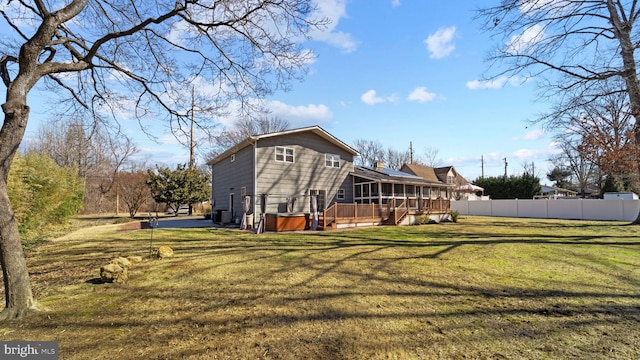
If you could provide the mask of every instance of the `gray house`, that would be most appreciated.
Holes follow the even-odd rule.
[[[353,177],[349,175],[354,171],[353,160],[359,153],[355,150],[318,126],[308,127],[261,135],[251,136],[208,162],[212,169],[212,197],[214,218],[222,222],[239,222],[246,210],[249,226],[257,222],[259,214],[310,214],[312,195],[317,195],[317,207],[322,210],[331,203],[353,202]],[[260,205],[266,205],[263,213]]]

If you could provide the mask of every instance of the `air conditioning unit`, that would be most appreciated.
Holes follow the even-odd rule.
[[[222,211],[221,214],[221,221],[224,225],[225,224],[231,223],[232,217],[232,215],[230,211]]]

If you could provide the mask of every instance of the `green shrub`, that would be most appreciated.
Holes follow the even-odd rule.
[[[205,204],[207,205],[204,205],[202,210],[204,218],[207,219],[211,219],[212,217],[212,208],[210,204]]]
[[[420,225],[429,224],[430,222],[430,217],[427,215],[420,215],[416,217],[416,223]]]
[[[64,224],[72,216],[82,209],[84,192],[84,180],[77,175],[77,169],[60,167],[50,158],[45,155],[31,152],[26,155],[16,154],[9,173],[8,182],[8,191],[11,205],[17,219],[20,233],[23,238],[36,238],[42,233]]]
[[[451,211],[450,214],[451,220],[452,222],[456,222],[458,221],[459,213],[458,211]]]

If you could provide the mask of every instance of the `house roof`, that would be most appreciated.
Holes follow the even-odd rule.
[[[438,177],[436,173],[434,168],[430,167],[413,164],[404,164],[401,169],[401,170],[412,173],[428,181],[433,182],[442,182]]]
[[[221,161],[232,154],[237,152],[242,149],[253,144],[258,140],[280,136],[288,135],[306,132],[311,132],[333,144],[354,155],[354,156],[358,156],[359,152],[326,131],[319,126],[313,126],[288,130],[277,132],[251,136],[220,154],[206,163],[209,165],[213,165]]]
[[[401,170],[412,173],[423,178],[424,179],[429,181],[447,183],[447,175],[451,170],[455,175],[455,185],[458,186],[469,184],[469,182],[457,172],[453,166],[440,167],[436,168],[432,167],[414,164],[404,164]]]
[[[371,167],[359,166],[355,166],[352,175],[375,181],[381,181],[389,183],[397,183],[421,185],[445,185],[437,181],[429,181],[424,179],[419,176],[389,168],[379,169],[377,170]]]

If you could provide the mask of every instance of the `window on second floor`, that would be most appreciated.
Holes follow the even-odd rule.
[[[339,168],[340,166],[340,157],[339,155],[331,154],[325,154],[325,166],[330,167]]]
[[[275,160],[280,162],[284,162],[293,163],[294,161],[294,149],[292,148],[280,147],[276,147],[275,150]]]

